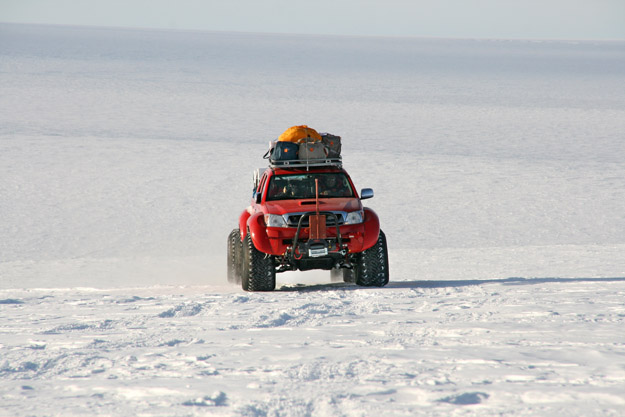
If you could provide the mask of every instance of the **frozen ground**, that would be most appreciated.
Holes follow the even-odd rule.
[[[625,278],[526,279],[512,278],[498,280],[398,281],[381,290],[335,285],[284,288],[273,294],[245,294],[230,287],[132,288],[114,290],[74,289],[1,291],[2,309],[12,319],[2,324],[2,362],[0,372],[4,415],[241,415],[246,416],[367,415],[546,415],[620,416],[625,409],[624,325],[625,313],[622,290]]]
[[[0,416],[143,415],[321,416],[326,415],[576,415],[619,416],[625,413],[625,165],[625,43],[346,38],[0,25],[0,303]],[[303,123],[344,136],[344,162],[358,187],[373,187],[377,196],[369,203],[379,214],[390,245],[391,283],[381,290],[329,283],[328,273],[278,275],[279,292],[252,295],[225,283],[225,238],[248,201],[253,168],[261,166],[266,143],[289,126]]]

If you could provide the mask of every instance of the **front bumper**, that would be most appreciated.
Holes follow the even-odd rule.
[[[326,227],[326,240],[331,251],[346,249],[348,253],[362,252],[363,248],[365,232],[365,227],[361,224],[349,225],[339,226],[341,244],[338,242],[339,236],[336,232],[336,226]],[[293,247],[294,241],[297,243],[307,243],[310,237],[310,228],[306,227],[301,227],[297,240],[295,238],[297,234],[297,228],[288,227],[284,228],[268,227],[266,229],[272,255],[283,255],[287,250],[287,248]]]
[[[266,227],[262,213],[256,213],[249,218],[247,222],[255,246],[260,252],[276,256],[285,256],[290,251],[295,252],[300,247],[299,243],[306,243],[310,238],[310,227]],[[377,241],[379,233],[379,219],[375,212],[368,208],[364,208],[364,219],[362,223],[337,226],[333,225],[327,226],[324,240],[326,241],[330,252],[339,252],[344,250],[346,254],[361,252],[373,246]],[[311,256],[307,252],[305,256]],[[313,211],[307,214],[314,214]]]

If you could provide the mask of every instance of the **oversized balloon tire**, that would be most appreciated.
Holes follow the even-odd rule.
[[[227,249],[227,276],[228,282],[237,284],[241,282],[240,261],[239,259],[241,254],[241,243],[239,231],[238,229],[234,229],[228,236]]]
[[[380,229],[378,240],[374,246],[364,251],[357,256],[354,271],[356,285],[371,287],[371,286],[382,287],[389,283],[389,267],[387,245],[385,235]]]
[[[275,274],[275,269],[273,257],[257,250],[254,245],[249,232],[242,244],[241,270],[242,288],[246,291],[273,291],[276,285]]]

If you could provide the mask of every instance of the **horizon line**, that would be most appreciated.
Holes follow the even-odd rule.
[[[0,25],[33,26],[38,26],[59,27],[93,29],[143,31],[169,32],[192,33],[235,34],[281,36],[311,37],[353,38],[372,39],[413,39],[436,40],[493,41],[558,42],[625,42],[625,38],[560,38],[520,37],[487,37],[469,36],[465,37],[451,36],[416,35],[373,35],[329,33],[291,32],[223,30],[188,28],[169,28],[157,26],[126,26],[60,23],[22,22],[13,22],[0,20]]]

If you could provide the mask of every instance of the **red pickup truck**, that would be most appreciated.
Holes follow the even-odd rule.
[[[255,175],[251,204],[239,216],[239,226],[229,234],[227,250],[228,281],[241,284],[244,291],[271,291],[275,289],[277,272],[318,269],[331,271],[331,278],[354,283],[358,285],[382,287],[389,282],[389,270],[386,238],[380,227],[379,218],[373,210],[362,205],[362,200],[373,197],[373,190],[365,188],[358,194],[349,175],[343,168],[340,158],[317,161],[297,161],[283,162],[270,160],[269,167],[262,172],[258,170]]]

